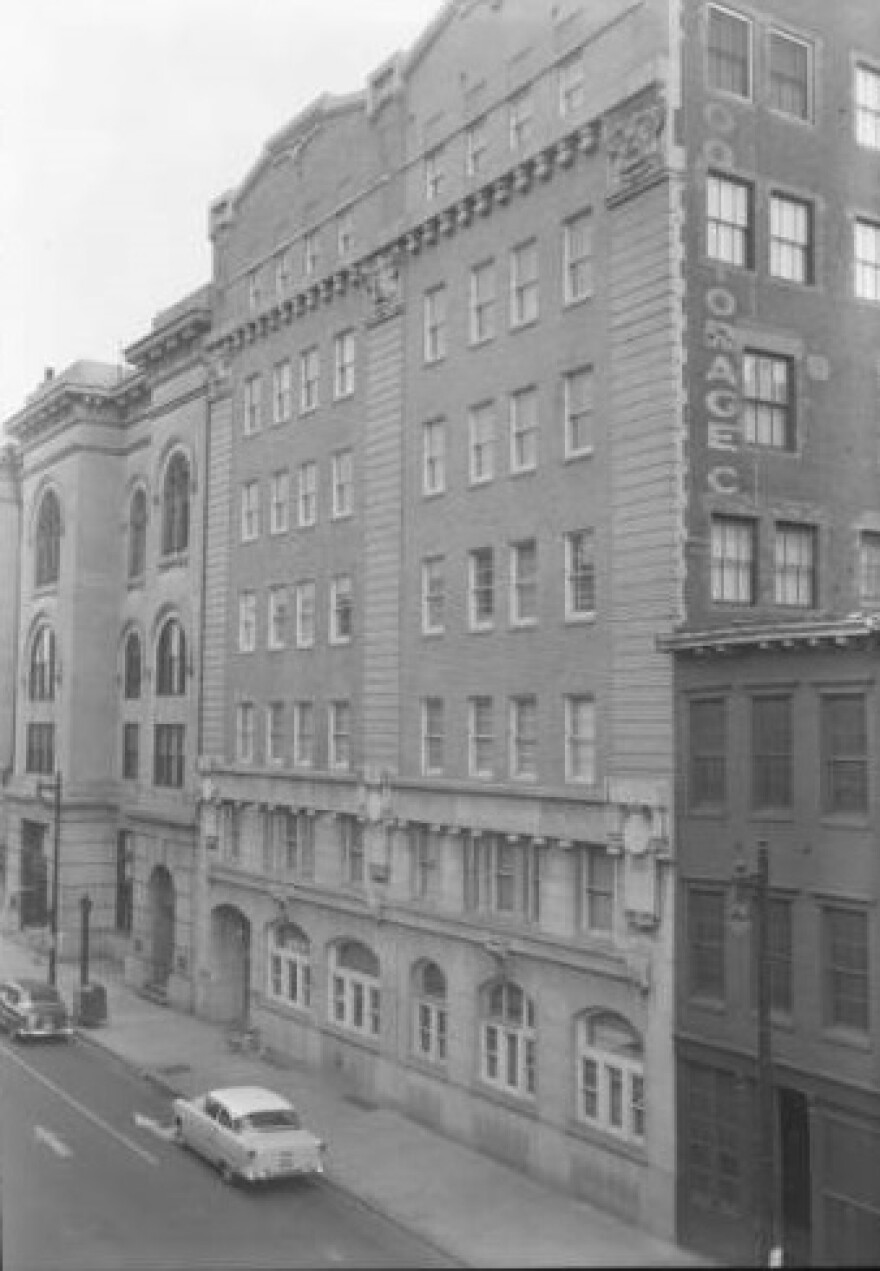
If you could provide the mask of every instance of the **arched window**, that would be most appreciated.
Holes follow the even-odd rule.
[[[612,1013],[599,1011],[582,1015],[577,1022],[576,1050],[578,1098],[577,1115],[579,1120],[632,1142],[641,1143],[645,1137],[644,1051],[641,1036],[625,1019]]]
[[[481,1076],[484,1081],[510,1094],[533,1098],[536,1094],[536,1021],[534,1003],[515,982],[498,980],[482,989],[480,1002]]]
[[[55,584],[59,581],[60,563],[61,513],[57,495],[51,490],[47,490],[43,496],[37,519],[35,549],[35,584],[38,588]]]
[[[183,552],[187,549],[189,538],[189,508],[190,474],[188,461],[182,451],[176,451],[172,456],[167,466],[164,482],[163,495],[162,549],[164,556]]]
[[[32,642],[28,687],[30,701],[51,701],[55,698],[56,651],[54,631],[47,625],[41,625],[37,631]]]
[[[140,636],[132,630],[126,638],[124,657],[124,697],[129,700],[139,699],[141,695],[142,661]]]
[[[380,1032],[380,1010],[381,1000],[379,980],[380,969],[378,959],[368,947],[356,941],[345,941],[332,949],[330,961],[330,1008],[332,1021],[338,1026],[369,1036],[378,1037]]]
[[[305,1008],[310,1007],[311,989],[311,973],[310,940],[296,924],[281,922],[269,927],[268,962],[268,992],[270,997],[288,1004]]]
[[[141,578],[145,572],[146,554],[147,501],[145,490],[141,487],[136,489],[131,498],[129,512],[128,575],[129,579]]]
[[[431,960],[418,962],[413,972],[414,1004],[414,1051],[420,1058],[439,1063],[445,1062],[447,1055],[447,991],[446,978],[440,967]]]
[[[156,664],[156,691],[158,696],[181,696],[185,694],[186,662],[186,642],[184,632],[179,622],[173,618],[168,618],[161,630],[157,647]]]

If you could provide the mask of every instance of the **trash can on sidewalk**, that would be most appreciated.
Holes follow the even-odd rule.
[[[94,982],[77,987],[74,991],[74,1013],[77,1023],[86,1027],[95,1027],[102,1023],[106,1022],[107,1014],[106,990],[103,984]]]

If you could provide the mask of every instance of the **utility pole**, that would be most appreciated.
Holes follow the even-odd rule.
[[[768,1267],[774,1243],[775,1178],[774,1157],[774,1110],[771,1045],[769,939],[769,857],[767,841],[761,840],[758,844],[757,857],[755,931],[757,968],[758,1026],[757,1049],[757,1098],[759,1150],[756,1177],[758,1213],[756,1261],[758,1266]]]

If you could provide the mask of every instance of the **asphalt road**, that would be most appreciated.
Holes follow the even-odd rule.
[[[2,1165],[3,1271],[230,1271],[329,1266],[406,1267],[451,1265],[434,1250],[324,1180],[275,1183],[262,1190],[223,1184],[209,1165],[170,1139],[170,1101],[138,1077],[86,1043],[13,1044],[5,1035],[0,1036],[0,1161]]]

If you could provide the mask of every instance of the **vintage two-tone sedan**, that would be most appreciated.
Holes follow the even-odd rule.
[[[224,1181],[242,1180],[252,1182],[323,1173],[326,1144],[304,1127],[292,1103],[281,1095],[260,1087],[243,1086],[218,1089],[190,1099],[178,1098],[172,1103],[176,1141],[193,1149],[215,1165]]]
[[[33,977],[19,977],[2,982],[0,986],[0,1023],[14,1038],[21,1039],[53,1038],[69,1040],[74,1031],[69,1011],[61,995],[55,987]]]

